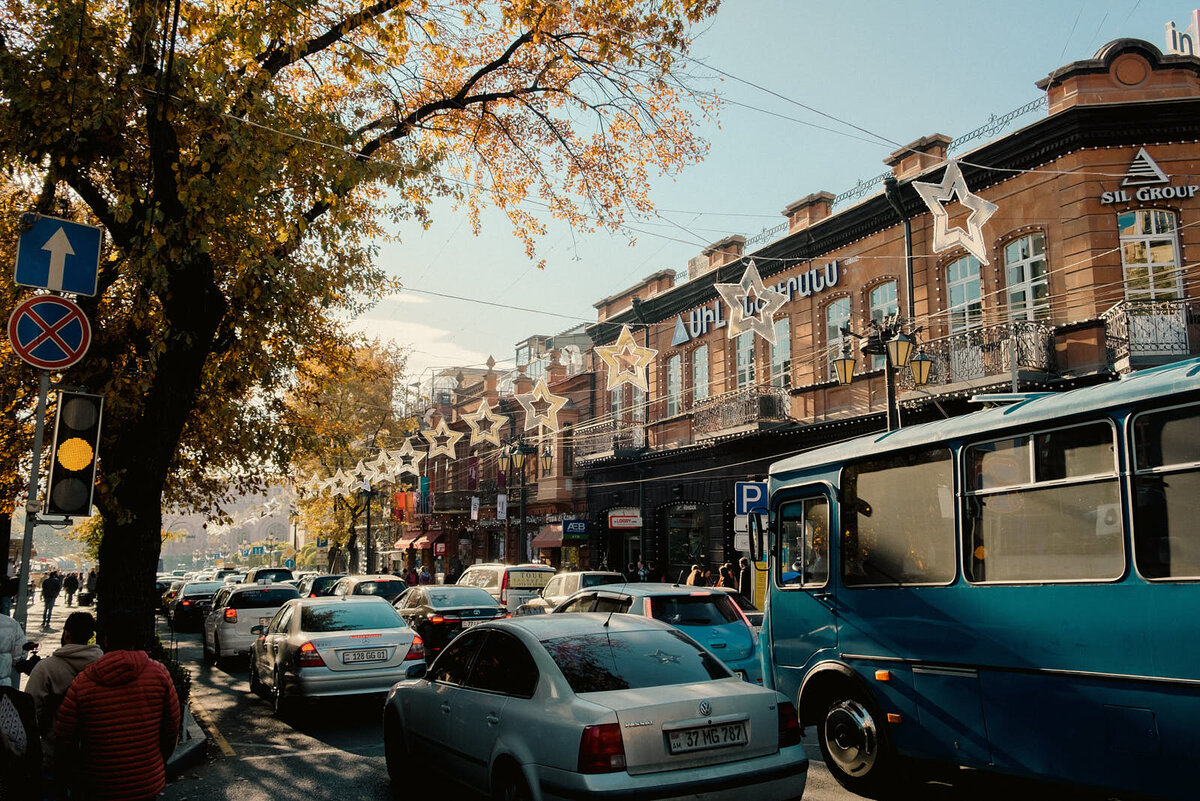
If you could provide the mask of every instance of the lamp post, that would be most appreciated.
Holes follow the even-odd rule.
[[[924,386],[928,381],[932,360],[921,351],[914,356],[913,352],[916,347],[915,336],[921,329],[916,329],[909,333],[904,332],[903,320],[896,315],[880,321],[874,320],[870,321],[871,333],[865,335],[856,333],[847,328],[842,329],[843,333],[864,340],[861,350],[864,354],[885,356],[885,375],[888,431],[898,430],[901,425],[895,382],[896,370],[906,367],[910,367],[916,387]],[[841,356],[834,360],[834,368],[839,384],[849,384],[852,380],[855,361],[846,343]]]
[[[365,538],[366,562],[366,572],[369,574],[377,572],[375,568],[376,557],[371,525],[371,500],[376,493],[368,482],[364,480],[360,486],[360,493],[365,499],[365,515],[366,519]]]
[[[275,566],[274,550],[275,542],[275,536],[273,532],[268,533],[266,540],[267,542],[267,566]]]
[[[525,443],[523,437],[509,443],[501,453],[499,460],[500,467],[508,476],[510,466],[520,473],[519,519],[519,536],[516,559],[518,563],[528,562],[530,558],[525,537],[526,514],[525,510],[526,488],[526,473],[525,468],[526,456],[538,454],[537,447]],[[548,473],[552,466],[553,457],[547,444],[540,457],[543,474]]]

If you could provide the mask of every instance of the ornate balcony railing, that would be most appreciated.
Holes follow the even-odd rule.
[[[924,353],[933,360],[928,386],[939,386],[1008,375],[1014,371],[1013,354],[1016,354],[1016,369],[1026,371],[1051,372],[1054,364],[1053,334],[1049,326],[1034,321],[1012,321],[1004,324],[981,327],[923,343]],[[907,369],[897,373],[897,386],[902,391],[914,389],[912,375]]]
[[[1188,300],[1127,300],[1120,302],[1101,314],[1105,324],[1106,348],[1110,364],[1116,365],[1129,358],[1157,358],[1186,355],[1190,352],[1187,325]]]
[[[645,448],[645,421],[615,420],[611,419],[577,426],[573,429],[574,441],[574,455],[576,459],[587,459],[599,454],[612,453],[621,450]]]
[[[729,429],[764,422],[784,422],[790,419],[790,403],[787,389],[768,386],[751,386],[703,400],[693,407],[693,431],[698,435],[710,434]]]

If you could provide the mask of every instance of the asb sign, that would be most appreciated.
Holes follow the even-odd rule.
[[[563,540],[570,540],[587,539],[589,532],[589,524],[587,520],[563,520]]]
[[[14,272],[15,282],[20,285],[90,296],[96,295],[98,270],[102,238],[102,228],[47,216],[31,215],[25,219],[33,222],[25,227],[19,238]]]

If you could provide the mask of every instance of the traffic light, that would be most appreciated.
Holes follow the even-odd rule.
[[[73,516],[89,516],[95,479],[103,404],[102,396],[60,390],[50,463],[49,480],[45,506],[45,514]]]

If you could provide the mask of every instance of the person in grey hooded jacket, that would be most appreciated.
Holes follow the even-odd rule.
[[[39,661],[30,674],[25,690],[33,697],[42,743],[43,763],[48,767],[53,764],[55,719],[63,699],[74,678],[86,667],[100,658],[104,652],[97,644],[88,644],[95,632],[95,620],[91,614],[84,612],[76,612],[69,615],[65,623],[61,641],[63,645],[50,656]]]

